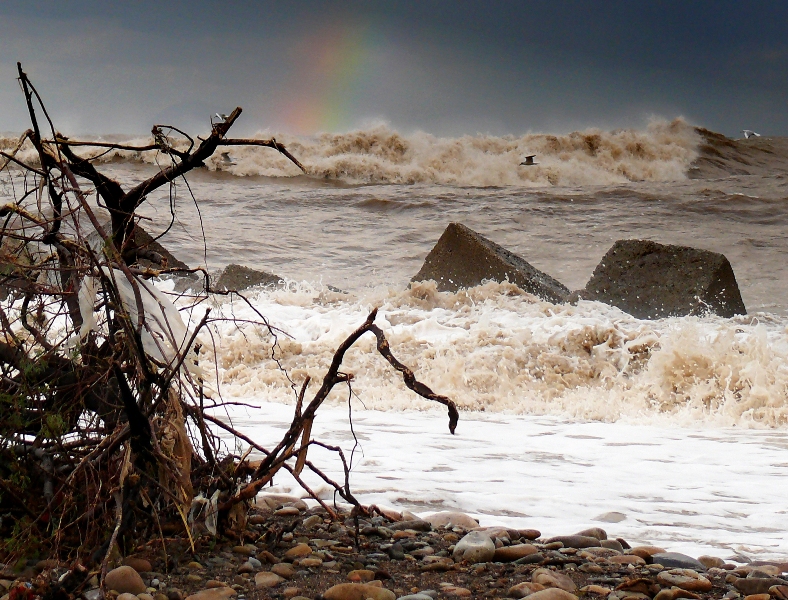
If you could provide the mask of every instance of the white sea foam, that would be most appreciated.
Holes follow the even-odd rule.
[[[696,426],[783,427],[788,421],[788,338],[785,320],[768,315],[727,319],[711,316],[642,321],[601,303],[581,302],[576,306],[544,303],[509,284],[490,283],[454,294],[437,292],[433,283],[427,281],[402,292],[380,288],[355,297],[301,285],[284,290],[254,292],[252,305],[288,335],[279,335],[276,347],[266,330],[247,324],[222,324],[214,337],[221,392],[227,397],[256,397],[279,402],[293,401],[291,384],[280,365],[298,385],[307,374],[319,382],[340,342],[363,321],[373,306],[381,307],[377,321],[388,335],[394,354],[417,373],[418,378],[457,403],[464,410],[558,415],[574,419]],[[384,410],[425,409],[432,405],[406,389],[400,378],[374,350],[374,339],[370,334],[348,352],[343,368],[355,375],[353,390],[366,407]],[[217,314],[255,321],[259,317],[241,301],[219,303]],[[336,390],[333,402],[345,401],[347,390]]]

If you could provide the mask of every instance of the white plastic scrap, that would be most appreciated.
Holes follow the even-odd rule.
[[[202,492],[193,499],[190,511],[188,517],[188,522],[193,531],[196,519],[203,518],[206,529],[215,537],[217,534],[217,526],[218,508],[219,490],[216,490],[213,494],[210,499],[207,499]]]

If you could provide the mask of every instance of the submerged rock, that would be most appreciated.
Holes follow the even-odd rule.
[[[427,256],[421,270],[413,277],[412,282],[435,280],[438,290],[455,292],[460,289],[480,285],[485,279],[500,282],[509,281],[527,292],[554,303],[563,302],[570,292],[563,284],[535,268],[523,259],[465,226],[459,223],[450,223],[436,244]]]
[[[683,246],[665,245],[645,240],[618,240],[604,256],[583,290],[573,293],[570,299],[596,300],[616,307],[638,318],[651,319],[675,316],[701,315],[709,312],[726,318],[747,313],[731,266],[724,254]]]

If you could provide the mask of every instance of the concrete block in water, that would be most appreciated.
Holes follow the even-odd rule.
[[[747,313],[731,266],[724,254],[683,246],[667,245],[645,240],[621,240],[616,242],[599,263],[584,290],[575,293],[579,298],[599,301],[615,306],[637,318],[648,319],[676,316],[700,315],[710,313],[725,317]]]
[[[437,243],[429,253],[420,271],[413,277],[412,282],[434,280],[439,290],[455,292],[460,289],[479,285],[485,280],[502,282],[507,280],[524,290],[550,302],[558,303],[564,301],[570,292],[563,284],[535,268],[523,259],[465,226],[458,223],[450,223]]]

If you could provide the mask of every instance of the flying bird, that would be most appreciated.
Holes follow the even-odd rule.
[[[215,117],[221,121],[227,121],[228,117],[228,115],[220,113],[215,113]]]
[[[224,152],[220,155],[221,159],[218,163],[222,166],[232,166],[237,164],[238,163],[234,162],[232,158],[230,157],[229,152]]]
[[[742,130],[742,131],[744,135],[745,139],[749,139],[751,137],[761,137],[761,134],[755,132],[750,130]]]
[[[531,166],[539,164],[535,162],[534,161],[535,155],[529,155],[525,157],[525,161],[520,163],[520,166]]]

